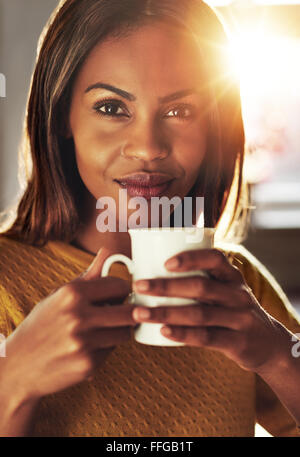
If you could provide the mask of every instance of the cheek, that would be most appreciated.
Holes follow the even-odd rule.
[[[71,106],[70,115],[70,125],[71,131],[74,141],[78,168],[82,169],[85,168],[92,170],[99,171],[99,169],[105,169],[111,161],[111,156],[115,150],[115,136],[105,129],[101,128],[101,122],[96,116],[85,109],[78,106],[79,103],[75,100]]]
[[[181,135],[177,135],[174,140],[174,153],[176,157],[176,161],[180,164],[185,171],[186,177],[198,176],[197,175],[203,161],[206,151],[207,142],[206,137],[206,128],[197,126],[199,127],[193,128],[187,128]]]
[[[74,139],[77,163],[79,170],[93,174],[97,174],[100,172],[104,172],[111,163],[116,151],[116,142],[112,141],[112,136],[99,131],[100,130],[90,124],[79,130],[75,131],[73,135]]]

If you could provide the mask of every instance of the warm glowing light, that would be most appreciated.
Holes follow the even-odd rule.
[[[273,172],[274,157],[279,157],[286,153],[286,150],[289,146],[286,136],[292,122],[291,115],[293,104],[299,103],[300,85],[300,39],[278,35],[264,24],[264,27],[236,30],[230,37],[229,56],[230,66],[240,81],[242,104],[247,143],[252,151],[246,161],[247,178],[252,182],[256,182],[269,179]]]
[[[252,2],[253,4],[254,5],[266,5],[264,6],[273,5],[300,5],[300,0],[235,0],[236,5],[237,4],[238,4],[243,7],[243,4],[247,3],[247,5],[251,5]],[[231,5],[231,4],[235,2],[232,0],[205,0],[206,3],[211,6],[216,7],[222,7]]]
[[[219,7],[228,6],[232,3],[232,0],[205,0],[205,4],[206,3],[211,6],[215,7]]]
[[[260,93],[279,91],[280,93],[295,90],[299,91],[300,85],[299,75],[300,71],[299,49],[299,43],[294,39],[287,37],[274,35],[266,30],[262,31],[246,30],[232,35],[230,42],[229,53],[230,60],[235,72],[241,80],[241,89],[245,97]]]
[[[298,5],[300,4],[300,0],[253,0],[253,3],[259,5]]]

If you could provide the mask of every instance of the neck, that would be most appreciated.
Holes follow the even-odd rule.
[[[96,255],[101,247],[105,247],[110,250],[112,254],[117,253],[125,255],[131,258],[131,246],[130,237],[127,232],[123,233],[115,232],[116,233],[108,232],[102,233],[98,232],[96,227],[86,226],[81,229],[81,230],[76,237],[71,243],[78,248],[83,250],[91,254]]]
[[[130,237],[128,232],[110,232],[108,231],[104,233],[98,231],[96,225],[96,221],[99,214],[96,209],[96,201],[88,192],[84,197],[84,204],[82,205],[81,220],[82,224],[75,238],[71,244],[84,251],[96,255],[101,247],[105,247],[110,250],[112,254],[117,253],[125,255],[131,258],[131,244]]]
[[[108,231],[103,233],[98,231],[96,224],[96,221],[99,214],[96,210],[96,204],[94,199],[86,198],[83,211],[81,215],[81,220],[82,222],[79,230],[75,238],[72,242],[74,246],[87,252],[96,255],[100,248],[105,247],[110,250],[112,254],[117,253],[125,255],[131,258],[131,244],[130,237],[128,232],[112,232]]]

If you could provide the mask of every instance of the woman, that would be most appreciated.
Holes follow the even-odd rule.
[[[300,419],[300,405],[296,390],[300,364],[291,354],[293,332],[300,332],[300,323],[275,280],[254,257],[236,243],[213,250],[184,253],[166,266],[174,271],[207,269],[211,279],[187,278],[133,284],[133,288],[153,295],[192,297],[199,300],[199,305],[152,310],[151,317],[142,316],[140,307],[125,303],[131,289],[129,275],[122,266],[114,265],[109,278],[100,278],[103,260],[113,252],[131,255],[128,232],[98,231],[96,201],[101,195],[112,197],[119,210],[119,191],[126,188],[129,196],[205,197],[205,226],[221,228],[221,219],[229,222],[226,236],[233,233],[236,241],[247,219],[247,190],[242,181],[244,135],[238,90],[231,83],[226,72],[224,56],[225,34],[216,14],[200,0],[66,0],[59,5],[43,34],[31,86],[23,144],[26,185],[14,219],[1,235],[1,332],[6,335],[6,358],[1,359],[0,402],[3,415],[0,420],[1,435],[11,436],[253,436],[256,419],[276,436],[297,436]],[[183,348],[154,347],[138,344],[131,337],[132,329],[141,321],[163,322],[173,333],[167,337],[187,343]],[[101,306],[107,302],[115,306]]]

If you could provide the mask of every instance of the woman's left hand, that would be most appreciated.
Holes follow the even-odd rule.
[[[231,265],[225,254],[221,251],[216,249],[204,249],[183,252],[165,262],[165,267],[171,272],[185,272],[199,270],[206,270],[209,274],[209,278],[201,276],[159,278],[136,281],[133,288],[136,292],[149,295],[190,298],[198,300],[197,304],[180,306],[136,307],[133,313],[134,319],[139,322],[163,323],[162,334],[172,340],[182,342],[190,346],[206,347],[220,351],[240,365],[244,369],[253,371],[266,370],[282,357],[282,347],[287,345],[286,329],[263,309],[246,283],[243,276],[237,267]],[[141,312],[150,312],[149,318],[142,317]],[[163,328],[171,330],[171,335],[164,332]]]

